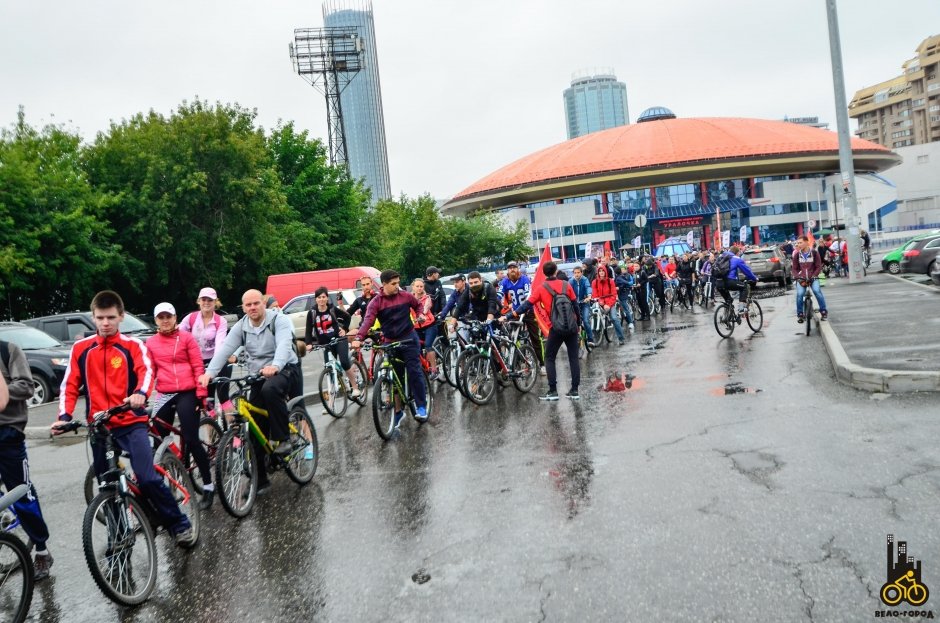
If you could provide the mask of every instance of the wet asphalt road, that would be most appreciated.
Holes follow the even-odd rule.
[[[909,543],[909,553],[924,562],[924,582],[933,589],[940,567],[940,465],[938,404],[936,396],[872,396],[837,384],[820,340],[798,333],[792,294],[764,300],[765,331],[753,336],[744,325],[727,341],[717,337],[710,313],[679,312],[641,329],[622,346],[601,347],[584,366],[580,402],[542,403],[509,387],[485,408],[467,404],[440,385],[430,425],[407,422],[399,439],[384,444],[375,433],[368,408],[334,421],[310,406],[320,436],[321,462],[313,484],[300,489],[280,473],[248,518],[236,522],[217,504],[204,518],[201,544],[188,554],[159,536],[161,574],[151,601],[135,610],[116,607],[99,592],[85,567],[80,542],[82,478],[88,463],[84,446],[30,442],[32,471],[52,534],[53,576],[36,590],[30,621],[441,621],[565,621],[600,620],[739,621],[858,620],[872,618],[885,577],[885,539],[888,532]],[[631,390],[610,393],[599,390],[613,371],[637,376]]]

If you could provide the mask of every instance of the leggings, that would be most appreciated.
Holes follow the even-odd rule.
[[[212,484],[209,458],[199,438],[199,416],[196,409],[197,398],[194,390],[188,390],[176,394],[168,401],[161,406],[155,417],[173,425],[175,413],[179,415],[181,432],[184,439],[187,451],[191,454],[199,469],[205,484]],[[160,431],[165,432],[166,428]]]

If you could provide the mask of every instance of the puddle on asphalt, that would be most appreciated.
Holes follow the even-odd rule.
[[[758,393],[764,390],[756,388],[746,387],[739,383],[730,383],[722,387],[714,388],[710,391],[711,395],[718,396],[741,394],[748,393],[746,394]]]
[[[608,392],[622,392],[634,387],[638,380],[635,376],[625,373],[614,373],[607,376],[605,384],[602,388],[603,391]]]
[[[659,327],[655,329],[655,332],[663,333],[682,330],[692,328],[696,326],[692,324],[688,324],[686,325],[681,325],[665,327]]]

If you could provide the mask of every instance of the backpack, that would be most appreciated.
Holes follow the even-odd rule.
[[[560,293],[554,291],[547,282],[542,284],[552,295],[552,301],[550,317],[551,326],[558,334],[565,335],[569,335],[577,333],[579,329],[578,317],[574,303],[566,294],[567,282],[562,281],[562,288]]]
[[[305,341],[301,339],[292,339],[292,350],[298,357],[298,365],[300,364],[299,359],[304,357],[307,353],[307,347]],[[242,328],[242,341],[241,346],[244,347],[246,342],[246,334],[245,327],[247,327],[249,320],[247,314],[238,322],[243,322],[244,326]],[[272,337],[276,337],[275,322],[271,322],[268,326],[272,333]],[[334,320],[338,326],[340,326],[335,316],[334,314]]]
[[[217,332],[222,322],[222,317],[218,314],[214,314],[213,323],[215,326]],[[196,317],[199,312],[193,312],[188,315],[187,319],[189,322],[191,328],[194,327]]]
[[[723,279],[727,277],[730,272],[731,266],[731,255],[728,253],[722,253],[716,260],[712,268],[711,273],[713,277]]]

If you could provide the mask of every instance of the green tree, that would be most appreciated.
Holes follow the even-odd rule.
[[[111,233],[103,216],[110,207],[111,200],[91,186],[80,165],[80,137],[60,127],[50,125],[38,130],[28,125],[22,108],[11,130],[0,131],[0,280],[0,297],[6,305],[10,317],[21,318],[79,308],[86,309],[104,275],[123,270],[124,264],[120,251],[110,240]]]

